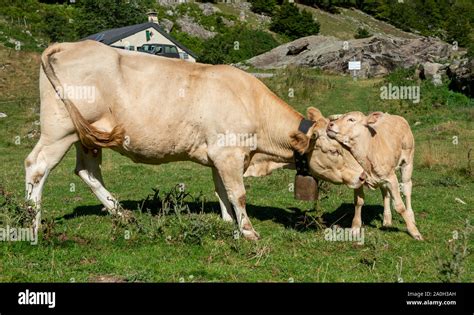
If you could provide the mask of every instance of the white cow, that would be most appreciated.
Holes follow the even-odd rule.
[[[247,239],[259,238],[246,213],[246,194],[242,176],[263,176],[280,167],[294,167],[294,150],[307,154],[311,174],[336,183],[343,183],[355,188],[362,186],[363,169],[337,141],[327,138],[318,138],[318,126],[314,123],[305,134],[297,130],[303,117],[269,90],[262,82],[245,72],[229,66],[199,64],[112,48],[94,41],[77,42],[56,44],[46,49],[42,55],[42,67],[40,72],[41,122],[41,137],[33,150],[25,160],[27,197],[37,208],[35,228],[39,227],[41,194],[48,174],[59,162],[72,144],[76,146],[77,157],[76,172],[110,212],[116,212],[118,202],[104,186],[100,169],[102,148],[110,148],[138,163],[159,164],[176,161],[193,161],[211,168],[223,219],[236,221],[241,232]],[[61,95],[56,91],[62,91],[65,86],[94,88],[94,100]],[[228,143],[223,140],[226,134],[234,136],[243,141]]]

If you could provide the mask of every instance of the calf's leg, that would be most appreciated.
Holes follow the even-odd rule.
[[[355,189],[354,190],[354,198],[355,212],[351,227],[353,236],[354,235],[359,235],[362,222],[361,217],[361,211],[362,207],[364,204],[364,195],[363,186],[359,187],[361,188]]]
[[[383,217],[383,225],[384,227],[388,227],[392,226],[392,216],[390,204],[391,200],[390,198],[390,194],[387,188],[382,186],[383,187],[380,187],[383,199],[384,208]]]
[[[402,184],[403,193],[405,197],[407,211],[409,211],[413,216],[413,221],[415,222],[414,212],[413,211],[411,203],[412,185],[412,180],[411,180],[413,169],[413,163],[412,161],[402,165],[400,169],[401,173],[401,177],[403,185]]]
[[[401,197],[399,189],[399,184],[395,173],[392,173],[388,179],[387,187],[390,193],[390,194],[394,201],[394,205],[395,209],[403,218],[407,226],[408,231],[410,235],[414,238],[418,240],[423,240],[423,239],[415,224],[413,212],[407,211]]]

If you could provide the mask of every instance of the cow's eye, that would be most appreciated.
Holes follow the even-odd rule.
[[[349,118],[348,121],[351,122],[355,122],[355,119],[353,118]]]

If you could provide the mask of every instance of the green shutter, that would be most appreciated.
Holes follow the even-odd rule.
[[[149,41],[151,39],[151,35],[149,31],[147,29],[146,32],[146,41]]]

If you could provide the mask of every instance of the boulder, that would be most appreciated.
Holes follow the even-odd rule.
[[[195,21],[191,16],[185,15],[185,16],[178,18],[176,22],[178,23],[181,28],[182,31],[192,36],[198,37],[204,39],[208,39],[214,37],[217,33],[206,29],[201,25]]]
[[[159,23],[160,26],[168,33],[170,33],[174,25],[174,24],[171,20],[165,19],[161,19]]]
[[[423,65],[423,73],[424,77],[430,79],[437,74],[440,74],[441,70],[445,70],[446,66],[442,64],[429,62],[425,62]]]
[[[446,73],[451,80],[449,88],[453,90],[464,94],[474,99],[474,79],[473,75],[474,71],[474,59],[470,60],[466,59],[460,59],[454,60],[452,64],[448,67]]]
[[[209,2],[204,3],[196,2],[196,3],[200,8],[205,16],[209,16],[216,13],[221,12],[221,10],[213,5],[212,3],[207,3]]]
[[[301,45],[297,46],[289,46],[288,49],[287,55],[297,55],[306,50],[307,50],[309,43],[301,43]]]

